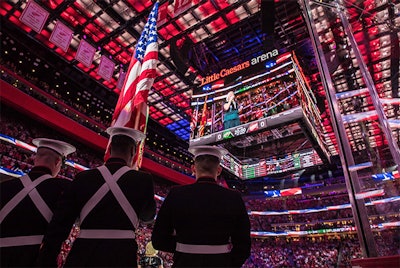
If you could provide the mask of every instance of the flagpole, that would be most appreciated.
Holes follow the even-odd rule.
[[[140,117],[144,102],[137,105],[136,109],[137,111],[135,115],[134,122],[133,130],[134,129],[142,131],[140,128],[140,127],[139,123],[140,124],[139,120],[140,122]]]

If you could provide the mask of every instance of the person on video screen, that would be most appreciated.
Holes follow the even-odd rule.
[[[240,125],[239,112],[239,106],[235,99],[235,96],[233,91],[229,91],[227,95],[226,100],[223,106],[224,112],[224,129],[226,129],[234,127]]]

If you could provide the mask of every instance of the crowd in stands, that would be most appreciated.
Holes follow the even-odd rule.
[[[307,237],[277,238],[252,239],[252,254],[243,267],[249,268],[272,267],[276,268],[283,267],[299,267],[303,268],[324,267],[328,268],[339,267],[351,267],[351,260],[355,259],[362,258],[361,250],[356,234],[341,234]],[[399,239],[396,240],[396,231],[390,230],[381,231],[377,236],[376,243],[378,256],[389,256],[399,254]]]
[[[275,232],[284,231],[295,231],[314,230],[330,228],[349,227],[355,226],[351,208],[338,208],[325,211],[312,212],[308,213],[294,213],[278,215],[258,215],[256,212],[250,215],[252,230],[269,231]],[[272,198],[246,199],[245,203],[249,211],[261,212],[265,211],[274,212],[293,211],[304,209],[319,209],[331,206],[350,204],[348,194],[344,190],[340,192],[321,193],[317,195],[299,195],[277,198]],[[400,215],[397,210],[398,202],[385,202],[367,206],[367,215],[369,215],[370,223],[375,225],[387,222],[398,222],[400,219]],[[393,195],[386,195],[373,199],[377,200],[399,195],[398,190],[396,186],[399,182],[395,181],[386,183],[384,187],[397,190]]]
[[[340,242],[338,241],[330,241],[330,239],[317,239],[301,238],[297,241],[294,239],[279,239],[270,238],[266,239],[253,239],[253,245],[251,257],[246,262],[245,266],[250,268],[267,267],[337,267],[339,253],[338,249]]]
[[[62,96],[58,91],[52,88],[45,82],[41,81],[31,73],[23,73],[13,62],[7,61],[0,57],[0,64],[3,70],[0,75],[0,78],[8,83],[21,90],[25,93],[37,99],[43,103],[92,130],[105,136],[105,129],[111,124],[111,112],[106,109],[101,109],[101,112],[106,114],[99,115],[96,111],[84,106],[69,97],[71,96],[63,94]],[[160,150],[159,148],[152,146],[152,142],[149,142],[144,145],[159,153],[161,156],[156,156],[150,152],[145,155],[155,160],[164,162],[162,164],[185,174],[190,175],[190,171],[183,166],[190,167],[190,163],[183,161],[183,159],[166,150]],[[26,83],[15,77],[15,74],[23,77],[28,83]],[[28,82],[29,83],[33,84],[36,88],[29,87]]]
[[[342,192],[328,193],[324,193],[317,195],[297,195],[279,199],[265,199],[267,200],[259,199],[251,199],[247,200],[248,207],[252,210],[265,210],[266,207],[271,211],[304,209],[312,207],[313,208],[319,208],[327,206],[332,205],[332,196],[335,196],[335,205],[348,204],[349,202],[349,198],[344,189]]]
[[[107,123],[98,116],[90,115],[92,114],[88,112],[86,116],[82,114],[83,111],[78,111],[79,105],[74,105],[70,106],[68,101],[64,100],[62,102],[56,97],[59,95],[56,91],[49,89],[47,93],[52,95],[52,97],[31,87],[27,84],[6,72],[1,72],[1,79],[12,85],[27,94],[52,108],[53,109],[71,118],[90,129],[91,129],[97,132],[102,132],[106,128],[105,125],[109,125],[110,122]],[[34,83],[35,79],[31,78],[34,80],[28,81]],[[29,79],[29,75],[25,77],[25,79]],[[37,83],[43,86],[43,81],[42,83]]]
[[[252,244],[251,255],[244,265],[245,268],[284,267],[314,268],[315,267],[331,268],[336,267],[351,267],[350,263],[352,259],[362,258],[361,249],[355,232],[348,233],[299,237],[280,237],[252,238]],[[384,230],[376,234],[376,240],[378,251],[380,256],[391,256],[399,253],[400,240],[396,237],[396,230]],[[139,249],[139,255],[144,254],[145,250],[145,245],[150,241],[151,237],[152,226],[142,226],[136,234],[138,239]],[[73,241],[79,231],[79,227],[76,225],[72,231],[72,235],[63,246],[60,256],[60,262],[64,261]],[[172,254],[160,251],[159,256],[163,259],[164,267],[168,268],[172,266]]]
[[[15,113],[10,113],[10,109],[3,106],[0,127],[0,133],[17,139],[29,144],[32,144],[32,139],[39,137],[46,137],[50,138],[61,139],[75,145],[79,150],[69,156],[68,159],[87,167],[92,167],[100,165],[104,162],[102,154],[89,149],[87,146],[80,144],[65,137],[61,138],[57,132],[43,125],[39,127],[25,127],[27,126],[24,121],[30,121]],[[2,142],[1,144],[1,162],[3,166],[13,170],[26,172],[33,166],[33,154],[28,150],[16,147],[8,143]],[[60,175],[67,177],[72,178],[77,171],[71,167],[65,166],[61,171]]]
[[[78,116],[74,110],[70,108],[66,108],[59,99],[57,103],[53,99],[49,99],[33,90],[29,87],[19,81],[14,85],[25,92],[34,97],[45,103],[54,109],[75,120],[81,124],[103,135],[106,128],[100,121],[98,124],[94,124],[89,121],[84,117]],[[152,158],[154,160],[162,162],[162,164],[178,171],[187,175],[190,175],[190,171],[188,168],[190,165],[190,163],[182,161],[182,158],[177,157],[173,153],[169,153],[165,151],[157,149],[160,155],[156,155],[150,152],[146,153],[146,157]],[[14,78],[6,73],[2,73],[2,80],[6,79],[10,83],[18,79],[10,80]],[[147,147],[151,146],[150,142],[144,145]],[[22,142],[25,140],[21,138]],[[94,117],[95,120],[98,117]],[[16,137],[11,135],[9,136]]]

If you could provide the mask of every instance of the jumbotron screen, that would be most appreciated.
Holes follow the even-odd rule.
[[[191,103],[192,111],[190,146],[212,144],[222,144],[230,140],[241,140],[249,135],[256,137],[282,125],[285,121],[289,124],[284,126],[289,129],[291,122],[297,122],[304,119],[307,114],[301,105],[304,93],[301,87],[303,83],[298,83],[302,78],[298,75],[294,56],[290,53],[275,56],[271,53],[269,58],[253,66],[250,61],[237,65],[236,68],[224,69],[219,73],[208,76],[202,80],[202,85],[194,92]],[[281,156],[274,156],[267,159],[260,159],[249,161],[240,160],[231,155],[224,157],[222,164],[226,169],[241,179],[250,179],[264,176],[322,164],[323,162],[315,150],[311,149]]]
[[[271,117],[299,106],[296,78],[293,67],[290,53],[275,56],[271,51],[270,56],[264,56],[265,60],[252,66],[253,60],[237,65],[236,68],[224,69],[219,73],[208,76],[202,82],[209,84],[202,84],[193,95],[191,104],[192,110],[190,145],[210,144],[222,139],[227,139],[245,134],[250,131],[265,128],[266,124],[264,118]]]

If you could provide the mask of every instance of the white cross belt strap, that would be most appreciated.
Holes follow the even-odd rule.
[[[37,245],[41,244],[43,237],[43,235],[34,235],[30,236],[26,236],[10,237],[0,238],[0,248],[7,247],[22,246],[33,245]]]
[[[220,254],[229,253],[231,250],[231,246],[230,244],[218,245],[201,245],[187,244],[179,243],[179,241],[176,245],[176,251],[184,253],[195,254]]]
[[[52,212],[35,188],[42,182],[48,179],[52,178],[52,175],[46,174],[32,181],[28,175],[25,175],[20,178],[24,188],[9,201],[0,211],[0,224],[7,216],[28,194],[31,199],[43,216],[49,223],[53,214]]]
[[[120,230],[100,229],[81,229],[79,233],[79,238],[94,239],[133,239],[135,238],[135,234],[133,230]]]
[[[97,168],[100,172],[104,178],[105,182],[93,196],[89,200],[81,210],[80,218],[81,224],[85,218],[107,193],[110,190],[131,222],[135,229],[139,226],[139,221],[136,213],[118,185],[117,182],[125,173],[132,170],[126,166],[122,167],[116,172],[112,175],[109,171],[106,166],[101,166]]]
[[[52,218],[53,214],[52,210],[50,209],[39,193],[36,188],[33,188],[29,193],[29,195],[31,199],[37,208],[49,224]],[[30,183],[32,182],[28,176],[24,176],[20,178],[22,182],[24,186],[25,187],[29,187]],[[47,174],[47,178],[51,178],[51,176]]]

